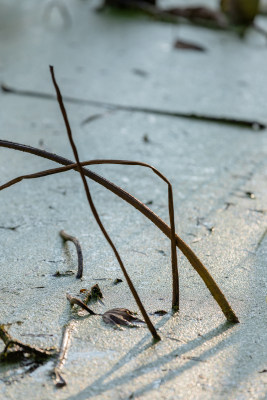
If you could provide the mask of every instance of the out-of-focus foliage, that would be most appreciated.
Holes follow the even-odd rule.
[[[232,23],[237,24],[241,24],[248,25],[252,23],[259,10],[259,0],[220,0],[220,5],[223,12],[227,14]]]

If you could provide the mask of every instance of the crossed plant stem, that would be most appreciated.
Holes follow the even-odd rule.
[[[180,249],[203,280],[224,314],[228,321],[236,323],[239,322],[237,317],[220,289],[205,267],[192,250],[175,232],[174,213],[172,187],[168,179],[156,169],[148,164],[136,161],[118,160],[93,160],[84,162],[80,162],[77,150],[73,139],[71,130],[61,94],[54,75],[53,66],[50,70],[57,97],[68,135],[69,140],[75,157],[76,163],[58,155],[26,145],[3,140],[0,139],[0,147],[4,147],[26,152],[32,154],[54,161],[65,166],[60,168],[47,170],[32,174],[20,176],[0,186],[0,191],[25,179],[31,179],[67,171],[73,169],[80,173],[91,210],[103,234],[113,250],[127,282],[141,312],[154,339],[159,340],[160,338],[153,325],[126,270],[119,254],[103,225],[98,214],[92,199],[88,185],[85,177],[88,177],[106,188],[130,204],[154,223],[171,241],[172,268],[173,286],[172,306],[174,310],[179,310],[179,282],[177,262],[176,246]],[[170,222],[170,227],[157,215],[139,200],[118,186],[102,177],[90,170],[84,168],[84,165],[108,164],[139,165],[150,169],[168,184],[168,198]]]
[[[96,159],[98,160],[93,160],[81,162],[82,166],[102,164],[134,165],[138,166],[142,166],[150,169],[165,182],[168,184],[168,204],[170,221],[171,231],[171,249],[172,267],[173,285],[172,306],[174,310],[179,310],[179,281],[177,261],[175,231],[174,212],[173,199],[172,186],[166,177],[162,174],[154,167],[146,163],[135,161],[103,159]],[[71,165],[64,167],[42,171],[33,174],[23,175],[11,180],[0,186],[0,191],[17,183],[25,179],[32,179],[68,171],[77,168],[77,164],[71,164]],[[76,245],[78,256],[78,270],[76,278],[82,278],[82,255],[79,243],[78,243],[76,238],[66,234],[64,231],[59,231],[64,240],[71,240]]]

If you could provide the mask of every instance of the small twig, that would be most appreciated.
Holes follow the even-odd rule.
[[[77,164],[77,168],[80,174],[83,183],[87,198],[88,202],[94,217],[100,228],[104,236],[111,247],[125,277],[131,291],[142,314],[152,335],[155,340],[160,340],[160,337],[157,333],[155,328],[150,319],[132,282],[126,270],[119,254],[116,248],[108,234],[103,225],[93,202],[83,169],[80,162],[76,146],[73,139],[72,134],[67,115],[61,94],[60,90],[55,79],[54,70],[52,66],[50,66],[50,70],[53,82],[57,95],[58,104],[59,104],[66,128],[68,136],[75,158]]]
[[[61,388],[67,385],[66,380],[62,377],[61,372],[62,371],[70,344],[71,335],[75,327],[75,321],[71,320],[65,327],[63,333],[59,354],[54,368],[52,372],[54,379],[56,387]],[[75,304],[79,306],[85,310],[91,315],[98,315],[85,304],[80,300],[74,297],[67,293],[66,296],[72,307]]]
[[[56,386],[59,388],[66,386],[67,384],[64,378],[62,377],[61,372],[65,362],[67,354],[70,344],[71,335],[73,330],[75,326],[75,321],[72,320],[71,322],[66,325],[64,331],[60,347],[60,350],[56,364],[53,370],[52,375],[54,375],[55,381]]]
[[[18,230],[16,229],[18,228],[22,225],[18,225],[16,226],[0,226],[0,229],[9,230],[14,231]]]
[[[78,240],[73,236],[69,235],[63,230],[60,231],[60,236],[62,237],[64,241],[69,241],[73,242],[76,248],[78,260],[78,271],[76,277],[78,279],[82,278],[83,270],[83,258],[81,246]]]
[[[211,294],[220,307],[225,316],[229,322],[238,323],[238,319],[219,287],[206,268],[193,251],[177,234],[175,234],[176,246],[180,249],[196,271],[200,276],[206,285]],[[171,238],[171,229],[160,217],[139,200],[118,186],[90,170],[83,168],[83,171],[86,176],[98,183],[134,207],[153,223],[169,238]],[[70,165],[74,162],[59,155],[26,145],[12,142],[0,139],[0,147],[10,148],[16,150],[23,151],[40,157],[45,158],[64,165]]]
[[[85,104],[92,105],[98,107],[111,109],[116,110],[136,112],[150,114],[173,117],[178,118],[184,118],[194,120],[223,124],[242,127],[243,128],[247,128],[255,130],[262,130],[266,128],[265,124],[255,120],[247,120],[236,118],[215,116],[193,113],[187,113],[176,111],[172,111],[146,107],[130,106],[112,103],[76,98],[69,96],[64,96],[64,101],[79,104]],[[27,90],[22,90],[13,88],[3,84],[1,86],[3,92],[17,95],[24,96],[39,98],[50,100],[56,100],[56,96],[52,94],[46,93]]]

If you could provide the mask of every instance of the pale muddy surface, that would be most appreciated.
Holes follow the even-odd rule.
[[[68,385],[57,390],[50,376],[55,360],[51,359],[33,371],[20,363],[0,364],[0,397],[4,399],[66,399],[70,400],[105,399],[225,399],[238,400],[265,399],[267,390],[266,309],[267,284],[266,265],[267,246],[266,189],[266,132],[243,128],[133,112],[118,111],[86,105],[65,103],[81,159],[110,158],[137,160],[152,164],[168,177],[173,186],[177,232],[197,254],[221,288],[240,320],[240,324],[229,324],[202,281],[186,259],[178,251],[181,293],[180,312],[172,317],[170,242],[152,223],[134,209],[96,183],[88,181],[101,218],[117,247],[148,312],[167,310],[164,316],[150,315],[162,339],[154,345],[147,327],[117,329],[104,324],[100,316],[91,316],[71,309],[66,299],[66,292],[78,297],[80,290],[98,283],[104,295],[103,303],[92,304],[91,308],[100,313],[115,307],[123,307],[139,312],[113,254],[92,217],[78,173],[72,172],[22,182],[1,192],[0,201],[0,321],[17,340],[42,347],[60,346],[63,328],[73,320],[74,330],[62,374]],[[184,25],[175,26],[141,18],[93,12],[97,2],[81,1],[53,2],[29,2],[0,2],[0,80],[7,85],[21,89],[54,93],[47,65],[53,64],[63,95],[114,103],[249,119],[267,123],[267,85],[266,70],[267,50],[265,38],[252,30],[243,41],[233,34]],[[58,105],[55,101],[1,93],[1,139],[28,144],[73,159]],[[124,188],[149,206],[156,213],[168,223],[167,186],[150,171],[140,167],[112,166],[94,166],[93,170]],[[0,148],[0,184],[20,175],[55,167],[55,163],[21,152]],[[61,229],[77,237],[82,245],[84,257],[84,277],[77,281],[74,275],[55,277],[55,272],[76,271],[77,261],[73,244],[64,245],[59,235]],[[208,48],[206,53],[173,50],[173,41],[179,37],[197,42]],[[257,21],[267,28],[267,20],[261,16]],[[48,8],[53,4],[61,4],[60,8]],[[124,281],[113,285],[117,277]]]

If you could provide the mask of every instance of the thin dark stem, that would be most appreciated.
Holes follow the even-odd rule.
[[[187,113],[178,111],[174,111],[152,108],[148,107],[130,106],[119,104],[105,102],[87,99],[76,98],[69,96],[64,96],[64,101],[77,104],[85,104],[108,109],[126,111],[157,115],[166,116],[177,118],[182,118],[200,121],[230,125],[234,126],[238,126],[242,128],[247,128],[255,130],[262,130],[266,128],[265,124],[255,120],[246,120],[237,118],[217,116],[207,115],[195,113]],[[23,96],[46,99],[47,100],[56,100],[56,96],[52,94],[27,90],[21,90],[2,84],[1,87],[3,92]]]
[[[176,242],[176,246],[180,249],[196,271],[204,281],[211,294],[220,307],[228,321],[236,323],[239,322],[237,317],[219,287],[206,268],[201,262],[191,248],[176,234],[175,236]],[[84,174],[91,179],[104,187],[134,207],[153,223],[169,238],[171,238],[171,228],[156,214],[144,204],[129,193],[118,186],[92,171],[85,168],[83,168]],[[61,156],[30,146],[0,139],[0,147],[9,148],[33,154],[40,157],[45,158],[64,165],[70,165],[74,162]]]
[[[69,235],[63,230],[60,231],[60,236],[62,237],[64,241],[69,241],[73,242],[76,248],[78,261],[78,269],[76,277],[78,279],[82,278],[83,272],[83,256],[81,246],[78,240],[73,236]],[[77,164],[76,165],[77,167]]]
[[[119,254],[116,248],[104,227],[101,221],[92,199],[86,179],[84,173],[83,169],[80,162],[76,146],[73,139],[72,134],[67,115],[59,88],[55,79],[53,67],[50,65],[50,70],[53,82],[57,95],[58,102],[60,107],[65,124],[69,139],[75,158],[77,164],[77,168],[81,176],[86,194],[89,204],[95,219],[97,222],[103,234],[107,241],[110,245],[116,257],[131,291],[151,333],[155,340],[160,340],[160,338],[148,315],[130,278],[126,270]]]
[[[173,286],[172,305],[173,309],[178,310],[179,308],[179,287],[178,264],[176,250],[175,227],[174,211],[173,202],[172,186],[166,177],[162,174],[154,167],[146,163],[136,161],[120,160],[107,160],[100,159],[96,160],[93,160],[82,162],[81,163],[82,166],[90,165],[103,164],[108,164],[131,165],[142,166],[150,169],[165,182],[167,183],[168,187],[168,205],[170,222],[171,232],[171,247],[172,269]],[[34,174],[24,175],[16,178],[0,186],[0,191],[25,179],[32,179],[63,172],[68,170],[77,168],[77,164],[73,164],[68,166],[39,172]]]

